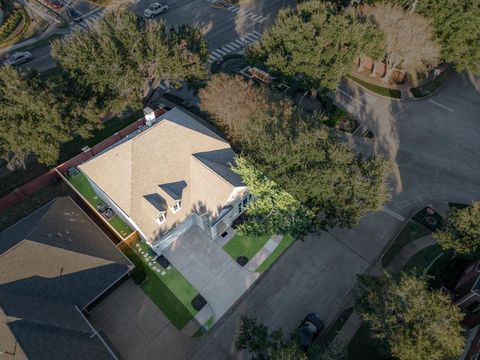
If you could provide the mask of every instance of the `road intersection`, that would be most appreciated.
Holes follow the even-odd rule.
[[[385,156],[393,162],[393,174],[391,179],[392,199],[382,210],[365,216],[357,227],[351,230],[337,229],[308,237],[303,241],[297,241],[217,324],[207,336],[199,340],[182,339],[191,343],[176,354],[174,359],[219,359],[242,358],[235,352],[234,344],[238,331],[238,321],[242,315],[254,316],[272,328],[282,328],[287,334],[292,332],[307,312],[315,311],[323,317],[327,325],[333,321],[341,310],[343,302],[351,296],[357,282],[357,275],[365,272],[374,264],[409,214],[416,208],[435,202],[469,202],[480,199],[480,142],[478,138],[480,123],[480,79],[464,75],[458,75],[449,80],[438,93],[426,99],[405,101],[391,100],[374,95],[347,80],[343,81],[335,95],[335,102],[354,115],[376,135],[372,141],[351,137],[350,142],[366,155],[377,154]],[[267,27],[272,24],[279,9],[289,3],[283,1],[263,0],[243,3],[237,11],[234,7],[214,9],[208,0],[169,0],[169,13],[160,17],[172,25],[186,22],[201,27],[209,44],[209,61],[214,61],[227,54],[241,52],[246,41],[255,42]],[[34,56],[40,55],[42,60],[32,61],[34,68],[43,69],[52,64],[48,47],[35,50]],[[132,5],[133,11],[141,15],[150,2],[141,1]],[[84,20],[85,26],[91,26],[92,21]]]

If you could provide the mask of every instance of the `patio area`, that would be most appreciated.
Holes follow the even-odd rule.
[[[258,273],[251,272],[243,268],[238,264],[212,239],[201,229],[197,226],[193,226],[172,243],[168,248],[163,251],[163,255],[167,258],[198,291],[206,300],[213,310],[214,321],[218,320],[241,296],[259,277]]]

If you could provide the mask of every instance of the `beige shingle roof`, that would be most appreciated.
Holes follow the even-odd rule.
[[[190,116],[176,108],[164,114],[159,122],[135,137],[116,146],[80,166],[81,170],[99,187],[138,225],[149,241],[153,241],[158,235],[162,235],[186,218],[194,211],[200,214],[207,214],[207,221],[213,221],[230,197],[235,188],[243,185],[240,178],[230,170],[230,165],[233,161],[235,155],[229,144]],[[174,214],[170,208],[176,197],[181,197],[183,207]],[[167,210],[167,220],[160,225],[156,219],[161,210]]]

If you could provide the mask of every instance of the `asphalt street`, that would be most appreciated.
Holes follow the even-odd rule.
[[[356,277],[374,265],[389,242],[402,225],[402,219],[418,208],[434,202],[469,202],[480,199],[480,163],[477,158],[480,153],[479,131],[480,121],[480,79],[462,75],[451,78],[438,93],[427,99],[415,101],[394,101],[375,96],[348,82],[343,82],[337,94],[337,102],[354,113],[361,121],[366,123],[375,133],[374,141],[361,144],[352,143],[368,153],[374,153],[390,158],[394,164],[394,172],[391,179],[392,199],[386,206],[386,210],[375,212],[363,217],[359,225],[351,230],[335,229],[330,232],[308,237],[305,241],[296,242],[272,268],[258,282],[214,327],[208,336],[195,346],[186,358],[201,359],[235,359],[248,357],[235,351],[234,345],[241,316],[246,315],[256,317],[272,329],[282,328],[287,335],[291,334],[308,312],[315,311],[323,317],[327,326],[338,316],[342,303],[351,297],[356,285]]]
[[[480,125],[480,79],[461,75],[451,78],[438,93],[426,99],[415,101],[396,101],[376,96],[345,80],[336,94],[336,101],[369,127],[376,136],[373,140],[351,139],[351,143],[364,153],[383,155],[393,162],[393,174],[391,178],[392,199],[383,210],[365,216],[357,227],[351,230],[337,229],[296,242],[279,260],[215,325],[209,334],[201,339],[187,339],[179,332],[178,337],[189,344],[172,355],[172,359],[237,359],[245,356],[235,352],[234,346],[240,317],[246,315],[257,317],[271,328],[281,328],[289,335],[308,312],[315,311],[323,317],[327,326],[336,318],[344,301],[350,297],[356,285],[357,276],[373,266],[389,242],[402,225],[402,218],[407,217],[415,209],[433,202],[469,202],[480,199],[480,163],[477,158],[480,153],[479,131]],[[256,32],[261,33],[272,23],[278,10],[285,5],[286,1],[262,0],[242,3],[239,10],[232,8],[214,9],[207,0],[169,0],[170,12],[160,16],[172,25],[187,22],[200,27],[205,35],[213,54],[219,47]],[[33,52],[39,59],[31,62],[33,68],[44,69],[52,64],[47,47]],[[133,5],[134,11],[141,15],[150,2],[141,1]]]
[[[228,53],[239,53],[244,46],[231,47],[236,42],[249,36],[250,42],[245,42],[245,45],[259,38],[265,29],[273,23],[279,10],[286,6],[295,4],[295,0],[276,0],[244,1],[238,6],[229,6],[222,8],[214,8],[210,0],[170,0],[161,2],[169,5],[169,11],[154,18],[153,22],[162,19],[172,26],[187,23],[198,27],[202,30],[209,45],[209,50],[213,52],[220,51],[219,47],[228,46],[228,48],[223,48],[217,55],[224,55]],[[94,8],[86,6],[83,0],[74,0],[70,5],[83,15],[83,21],[77,24],[70,23],[71,31],[79,30],[93,26],[95,22],[104,16],[107,10],[100,8]],[[31,67],[39,71],[44,71],[55,66],[55,62],[50,56],[50,47],[46,46],[32,51],[33,60],[24,67]],[[154,1],[140,0],[131,4],[131,10],[143,17],[143,11]]]

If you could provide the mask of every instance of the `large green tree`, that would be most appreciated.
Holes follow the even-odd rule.
[[[25,166],[26,157],[33,154],[41,163],[52,165],[58,162],[61,144],[78,135],[88,137],[95,128],[101,126],[98,110],[94,100],[87,100],[74,91],[67,84],[73,85],[63,78],[59,78],[54,81],[44,81],[35,71],[23,72],[8,66],[0,69],[0,156],[9,163],[10,167],[15,168]]]
[[[445,250],[452,250],[462,255],[478,255],[480,252],[480,202],[474,202],[472,205],[462,209],[455,209],[446,217],[444,228],[436,232],[433,235],[438,241],[441,247]]]
[[[450,298],[438,290],[428,290],[426,279],[410,274],[401,273],[398,277],[387,274],[383,277],[362,277],[361,282],[365,291],[358,303],[358,310],[363,320],[367,322],[373,336],[386,344],[391,355],[401,360],[448,360],[456,358],[461,354],[465,343],[461,321],[463,316],[459,308],[452,303]]]
[[[202,109],[211,114],[214,119],[225,127],[227,134],[242,154],[258,171],[266,176],[316,214],[317,223],[323,227],[343,226],[350,227],[357,224],[361,216],[380,207],[390,197],[386,182],[390,168],[389,163],[381,158],[366,159],[359,156],[351,146],[342,142],[335,133],[322,125],[323,114],[308,115],[297,108],[287,99],[279,100],[278,95],[271,94],[269,89],[258,87],[252,83],[243,82],[243,86],[249,88],[245,92],[264,105],[256,109],[246,110],[252,115],[242,119],[241,124],[235,124],[235,132],[230,131],[231,126],[222,120],[223,113],[219,111],[215,102],[204,101],[206,94],[210,92],[210,82],[200,96]],[[224,94],[212,89],[217,96],[219,104],[227,97],[234,101],[229,94],[228,89],[237,89],[239,78],[223,77]],[[242,111],[240,104],[232,103],[230,108]],[[250,103],[253,99],[247,101],[241,96],[240,103]]]
[[[246,211],[248,218],[246,222],[239,225],[238,230],[243,233],[260,235],[265,234],[290,234],[295,237],[302,236],[309,232],[312,228],[314,214],[286,191],[264,175],[244,158],[238,156],[233,170],[240,175],[244,183],[245,183],[256,200],[248,204]]]
[[[322,87],[333,89],[337,87],[339,81],[351,68],[355,57],[364,54],[374,57],[382,56],[383,40],[381,32],[372,24],[366,21],[360,21],[352,9],[339,12],[335,6],[322,0],[313,0],[300,3],[297,7],[280,11],[279,15],[275,24],[267,30],[260,41],[247,50],[247,55],[253,63],[259,62],[266,64],[275,75],[290,78],[297,77],[302,78],[307,85],[315,88]]]
[[[345,357],[345,350],[342,343],[332,344],[322,351],[313,344],[306,353],[300,350],[295,340],[295,336],[290,340],[286,340],[282,331],[278,330],[271,331],[263,324],[259,322],[254,318],[243,316],[240,322],[240,331],[236,343],[236,347],[237,351],[246,350],[251,356],[251,360],[343,360]]]
[[[204,79],[206,75],[205,63],[207,54],[207,45],[200,31],[188,25],[182,25],[169,29],[164,21],[146,21],[130,11],[110,12],[92,28],[75,32],[70,39],[53,41],[52,55],[68,73],[80,86],[90,89],[92,93],[104,102],[104,106],[109,109],[120,110],[130,107],[142,107],[142,99],[149,96],[153,88],[157,87],[162,79],[174,83],[186,82],[193,83]]]
[[[442,55],[445,61],[453,63],[458,71],[469,71],[476,75],[480,75],[480,28],[479,24],[480,14],[480,0],[422,0],[417,2],[416,11],[422,14],[426,17],[432,20],[436,35],[442,46]]]

